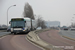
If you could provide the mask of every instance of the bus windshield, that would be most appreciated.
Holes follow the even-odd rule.
[[[11,21],[11,27],[14,28],[21,28],[25,27],[25,22],[23,21]]]

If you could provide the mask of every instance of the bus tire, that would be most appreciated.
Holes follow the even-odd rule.
[[[16,35],[16,33],[13,34]]]

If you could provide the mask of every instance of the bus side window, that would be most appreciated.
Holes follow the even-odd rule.
[[[27,26],[27,22],[25,20],[25,26]]]

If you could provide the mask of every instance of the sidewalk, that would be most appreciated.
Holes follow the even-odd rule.
[[[44,31],[48,31],[50,29],[46,29],[42,30],[39,30],[33,31],[27,34],[29,35],[26,36],[28,40],[38,45],[46,50],[62,50],[59,48],[53,48],[53,45],[50,44],[44,41],[39,38],[38,33],[40,33]]]

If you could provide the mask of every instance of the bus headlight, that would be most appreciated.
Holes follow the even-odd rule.
[[[11,32],[13,32],[13,28],[11,28]]]
[[[25,31],[24,29],[23,31]]]
[[[23,28],[23,31],[25,31],[25,28]]]

